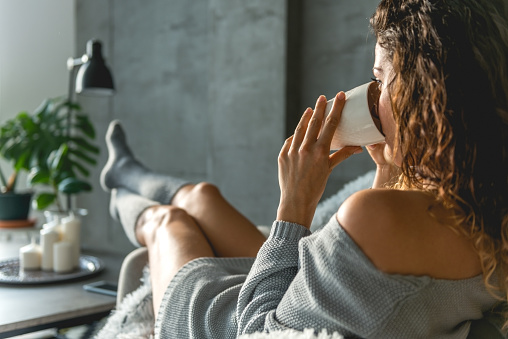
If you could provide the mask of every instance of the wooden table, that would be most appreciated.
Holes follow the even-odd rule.
[[[97,275],[90,278],[83,279],[73,282],[31,286],[27,285],[12,285],[0,284],[0,338],[8,337],[54,327],[63,328],[89,323],[104,317],[115,307],[116,298],[86,291],[82,288],[84,284],[100,280],[104,280],[116,283],[123,258],[123,255],[84,251],[84,254],[92,255],[101,259],[105,264],[105,269]],[[27,239],[23,238],[0,242],[0,261],[18,256],[19,247],[25,245]]]

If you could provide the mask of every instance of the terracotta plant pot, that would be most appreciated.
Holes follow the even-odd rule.
[[[25,193],[15,193],[9,192],[0,194],[0,220],[27,220],[30,209],[30,205],[32,194],[31,192]]]

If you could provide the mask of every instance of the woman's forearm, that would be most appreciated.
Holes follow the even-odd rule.
[[[300,239],[311,234],[309,230],[304,226],[283,221],[275,221],[272,227],[270,236],[261,248],[247,278],[240,291],[237,307],[238,335],[259,332],[268,331],[278,326],[274,314],[279,304],[298,272],[299,260],[298,244]]]

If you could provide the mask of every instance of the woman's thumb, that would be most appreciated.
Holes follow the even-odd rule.
[[[340,163],[354,154],[358,154],[363,152],[362,148],[358,146],[347,146],[330,155],[329,160],[330,158],[330,166],[332,170],[335,167]]]

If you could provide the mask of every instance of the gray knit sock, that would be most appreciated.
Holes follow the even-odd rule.
[[[149,199],[164,204],[169,204],[176,193],[181,187],[189,183],[182,179],[157,173],[147,168],[137,161],[133,155],[127,144],[125,134],[118,120],[115,120],[110,123],[106,136],[106,141],[109,157],[107,162],[101,173],[100,179],[101,185],[106,192],[114,188],[122,187]]]
[[[148,208],[159,204],[159,203],[148,199],[122,188],[118,188],[111,191],[110,210],[111,216],[115,219],[120,221],[127,236],[131,243],[138,247],[143,246],[137,241],[135,230],[139,216]]]

